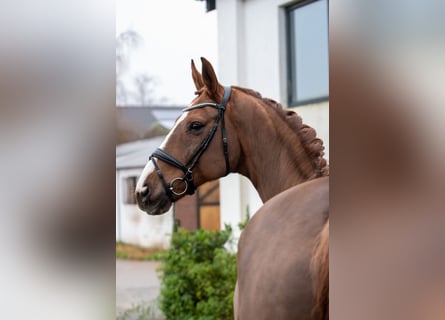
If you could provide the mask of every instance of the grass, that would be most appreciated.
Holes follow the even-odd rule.
[[[162,313],[157,306],[157,301],[152,301],[154,302],[143,303],[133,306],[133,307],[122,312],[116,316],[116,320],[165,320],[166,318]]]
[[[121,259],[137,260],[144,261],[160,261],[162,258],[163,253],[164,255],[165,250],[158,248],[147,248],[134,245],[128,244],[121,242],[116,242],[116,258]]]

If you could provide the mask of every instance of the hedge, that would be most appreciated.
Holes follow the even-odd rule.
[[[233,297],[236,278],[236,255],[224,249],[225,244],[231,239],[232,229],[227,224],[224,231],[216,231],[198,230],[190,232],[180,228],[173,234],[171,247],[163,256],[163,262],[161,281],[160,307],[167,319],[184,320],[216,320],[233,319]]]

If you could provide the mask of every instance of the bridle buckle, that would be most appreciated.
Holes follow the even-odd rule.
[[[181,195],[185,194],[188,188],[188,184],[187,180],[179,177],[174,179],[170,182],[170,185],[169,189],[173,194],[177,196],[181,196]],[[177,181],[184,183],[184,188],[181,192],[180,190],[179,192],[175,190],[175,185]]]

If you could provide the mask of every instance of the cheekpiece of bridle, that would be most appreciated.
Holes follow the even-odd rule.
[[[175,195],[180,196],[184,194],[192,194],[195,192],[196,188],[193,182],[193,170],[202,155],[208,147],[216,132],[220,122],[221,122],[221,127],[223,151],[225,159],[226,169],[226,175],[230,173],[230,168],[228,154],[228,146],[224,121],[224,112],[231,94],[231,87],[224,87],[224,95],[220,103],[209,102],[205,102],[190,106],[182,110],[184,113],[195,109],[207,107],[212,107],[218,110],[218,114],[213,126],[208,135],[203,141],[189,162],[185,165],[163,150],[158,147],[149,158],[152,161],[156,171],[164,187],[165,191],[171,202],[175,202]],[[182,177],[174,178],[169,184],[165,179],[155,159],[161,160],[173,166],[182,170],[184,174]]]

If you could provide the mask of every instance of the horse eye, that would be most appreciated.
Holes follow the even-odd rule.
[[[199,122],[192,122],[189,127],[190,130],[193,131],[198,131],[204,127],[204,124],[203,124]]]

